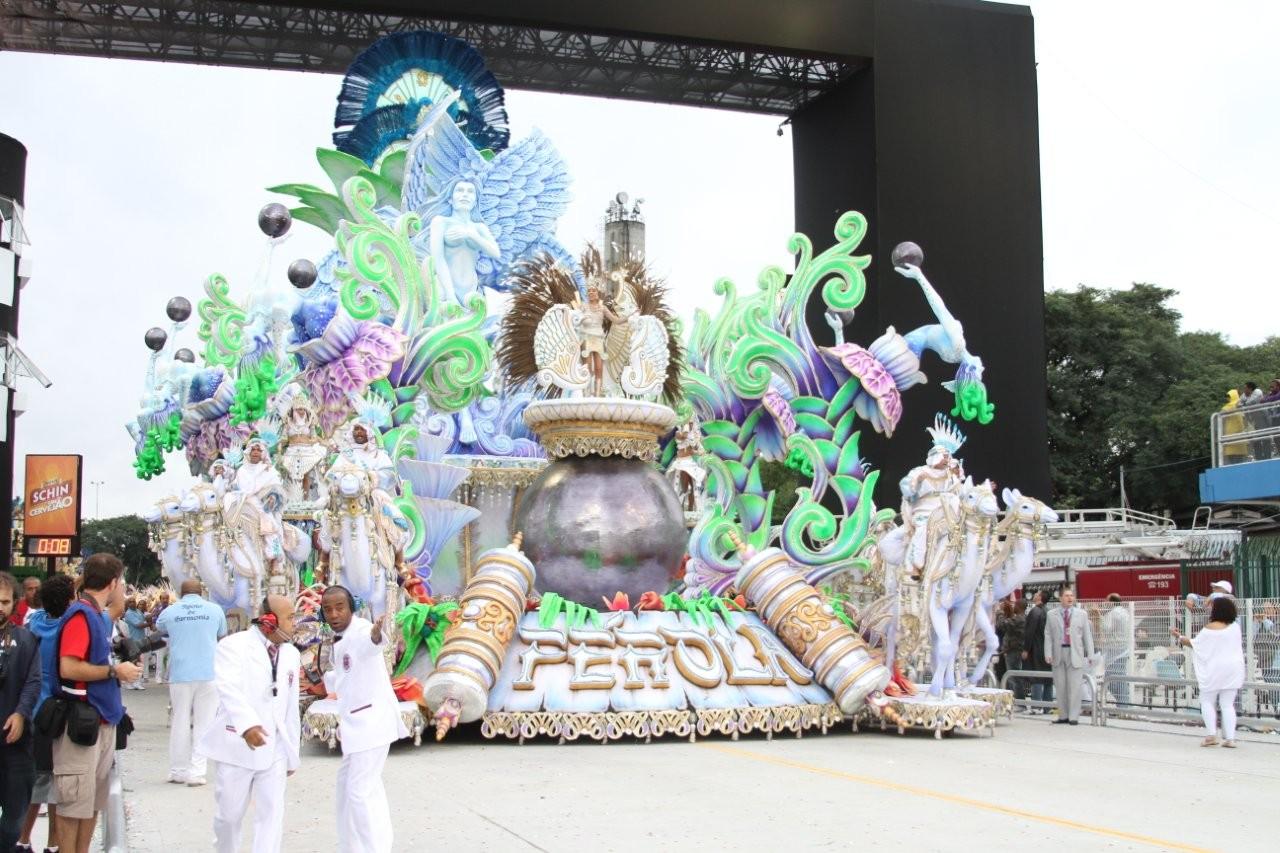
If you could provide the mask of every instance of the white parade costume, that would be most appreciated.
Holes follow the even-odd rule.
[[[253,505],[260,515],[264,557],[269,562],[283,558],[283,518],[284,486],[279,474],[272,463],[264,442],[252,439],[246,447],[246,459],[237,470],[232,485],[232,494]],[[262,461],[255,463],[248,461],[248,451],[256,444],[262,448]]]
[[[273,668],[268,650],[270,642],[257,627],[228,636],[219,642],[215,660],[215,680],[219,704],[210,727],[201,736],[198,749],[217,764],[215,779],[215,849],[220,853],[234,853],[240,849],[241,824],[251,799],[255,810],[252,849],[256,853],[280,853],[282,842],[286,774],[298,769],[301,726],[299,703],[300,652],[289,642],[278,646],[278,659]],[[267,736],[266,745],[253,749],[242,737],[245,731],[260,725]]]
[[[341,853],[390,853],[393,842],[391,817],[382,776],[390,744],[408,736],[383,655],[384,635],[380,644],[372,642],[372,622],[354,616],[332,648],[332,668],[325,676],[326,689],[337,696],[339,731],[343,754],[337,785],[338,842]]]
[[[395,493],[398,479],[394,464],[389,455],[377,445],[375,437],[379,434],[370,421],[358,419],[352,422],[348,434],[350,446],[341,453],[343,457],[373,475],[376,488],[388,495]],[[358,427],[364,430],[366,437],[365,444],[356,444],[353,431]]]

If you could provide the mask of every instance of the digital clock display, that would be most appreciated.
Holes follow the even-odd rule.
[[[25,551],[28,556],[69,556],[72,552],[72,539],[68,537],[27,537],[25,543]]]

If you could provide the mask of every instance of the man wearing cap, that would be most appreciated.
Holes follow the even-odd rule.
[[[215,849],[220,853],[234,853],[240,849],[241,824],[251,801],[254,807],[253,842],[250,848],[257,853],[279,853],[282,845],[286,777],[296,772],[300,762],[299,652],[292,644],[294,625],[293,602],[285,596],[271,595],[263,602],[260,615],[253,621],[254,627],[228,636],[218,643],[213,667],[218,706],[211,724],[201,735],[199,751],[215,762]]]
[[[330,586],[321,599],[323,618],[336,635],[332,651],[333,670],[325,674],[326,689],[336,696],[339,713],[339,733],[343,755],[337,783],[338,850],[342,853],[391,853],[393,842],[392,822],[382,775],[391,742],[408,736],[393,689],[383,652],[386,639],[381,622],[373,623],[353,615],[353,599],[349,591],[340,586]]]
[[[1209,597],[1210,601],[1219,597],[1233,597],[1233,587],[1230,581],[1224,580],[1219,580],[1211,583],[1210,587],[1212,591]]]

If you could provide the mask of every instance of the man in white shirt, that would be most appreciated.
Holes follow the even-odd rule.
[[[248,630],[229,635],[218,644],[214,669],[219,704],[213,722],[200,739],[200,751],[218,764],[215,775],[215,849],[220,853],[234,853],[240,849],[241,824],[251,799],[255,810],[252,850],[256,853],[279,853],[282,845],[285,780],[298,769],[301,726],[299,703],[300,654],[292,644],[294,621],[292,600],[274,594],[263,601],[262,613]]]
[[[219,606],[202,598],[200,580],[188,579],[180,587],[181,598],[162,612],[156,622],[156,631],[167,636],[169,645],[169,686],[171,710],[169,752],[170,761],[169,782],[194,786],[205,785],[206,758],[192,748],[193,732],[202,733],[208,728],[218,701],[214,680],[214,662],[218,641],[228,633],[225,614]]]
[[[336,696],[339,714],[339,735],[344,753],[337,781],[338,845],[339,853],[391,853],[393,841],[391,817],[382,775],[391,742],[409,736],[402,719],[383,654],[385,637],[381,625],[354,616],[354,598],[343,586],[329,586],[321,598],[323,618],[335,634],[332,655],[333,669],[324,676],[327,690]]]

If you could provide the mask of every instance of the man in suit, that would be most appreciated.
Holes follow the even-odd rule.
[[[1059,716],[1055,723],[1077,725],[1080,711],[1084,671],[1094,653],[1094,645],[1090,623],[1086,611],[1075,604],[1074,589],[1065,586],[1059,595],[1061,607],[1047,614],[1044,636],[1044,653],[1052,668],[1054,684],[1058,699]]]
[[[1033,597],[1033,607],[1027,612],[1024,628],[1024,645],[1021,655],[1024,662],[1023,669],[1049,672],[1050,667],[1045,657],[1044,637],[1047,614],[1044,605],[1044,592],[1036,592]],[[1053,684],[1041,678],[1030,680],[1030,698],[1034,701],[1053,701]],[[1032,708],[1032,713],[1047,713],[1047,709]]]
[[[382,775],[391,742],[408,736],[391,683],[383,653],[385,638],[381,625],[354,616],[355,602],[349,590],[337,585],[328,587],[321,598],[322,617],[336,635],[331,658],[334,668],[324,676],[327,690],[336,696],[339,715],[339,733],[343,754],[337,785],[338,842],[340,853],[391,853],[393,841],[391,817]]]
[[[228,636],[218,643],[214,664],[214,678],[219,704],[211,724],[200,736],[200,753],[218,763],[215,778],[215,849],[220,853],[234,853],[240,849],[241,824],[251,799],[255,810],[252,849],[257,853],[279,853],[282,845],[286,777],[298,770],[301,726],[299,703],[300,654],[292,644],[294,621],[292,600],[274,594],[263,601],[261,614],[249,629]]]

